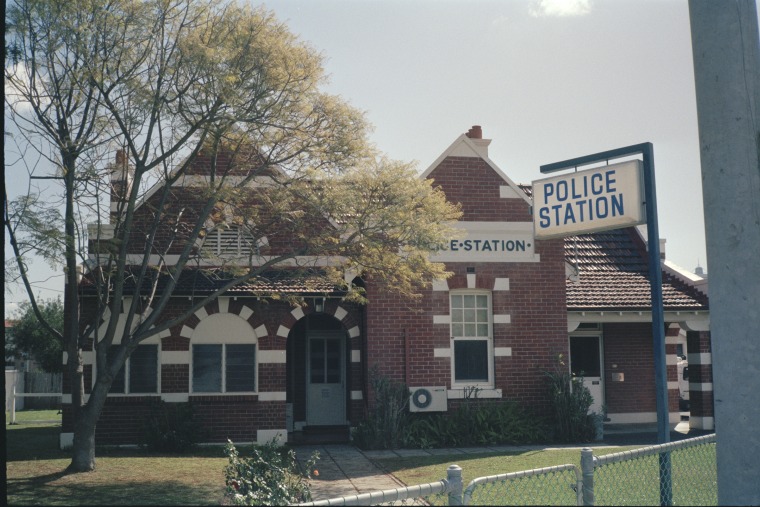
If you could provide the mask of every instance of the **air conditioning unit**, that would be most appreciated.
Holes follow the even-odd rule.
[[[447,391],[445,386],[437,387],[414,387],[410,388],[411,393],[409,406],[411,412],[442,412],[447,411]]]

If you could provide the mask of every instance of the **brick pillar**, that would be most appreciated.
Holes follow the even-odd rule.
[[[680,421],[679,400],[678,375],[677,368],[677,348],[680,325],[676,323],[666,323],[665,336],[666,362],[668,393],[668,410],[670,423],[676,423]]]
[[[702,331],[687,331],[687,339],[689,374],[690,418],[690,428],[704,430],[714,430],[714,414],[712,368],[711,339],[710,332]]]

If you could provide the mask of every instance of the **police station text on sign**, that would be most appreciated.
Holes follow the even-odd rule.
[[[533,182],[534,202],[534,230],[536,238],[548,238],[634,225],[645,222],[645,218],[642,195],[641,161],[631,161],[618,164],[569,174]]]

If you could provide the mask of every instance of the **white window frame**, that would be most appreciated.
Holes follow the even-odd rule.
[[[132,393],[130,390],[130,379],[131,371],[130,367],[132,359],[132,354],[127,358],[123,366],[124,370],[124,392],[113,392],[109,389],[107,396],[149,396],[161,394],[161,348],[160,344],[152,343],[143,343],[137,346],[156,346],[156,390],[151,392],[146,392]],[[117,348],[118,344],[112,346]]]
[[[261,360],[257,333],[244,318],[239,315],[231,313],[214,313],[203,318],[195,328],[191,337],[189,383],[189,390],[191,394],[200,395],[216,395],[225,394],[238,395],[257,394],[259,390],[259,376]],[[230,393],[226,392],[226,345],[254,345],[255,362],[254,381],[254,391],[238,391]],[[194,349],[195,345],[222,345],[222,359],[221,363],[222,373],[221,392],[196,392],[194,388]]]
[[[190,393],[197,395],[210,395],[225,394],[240,395],[257,394],[259,387],[258,383],[259,367],[259,354],[258,343],[244,342],[199,342],[191,344],[190,366]],[[240,391],[228,392],[226,387],[227,381],[226,361],[227,353],[227,345],[246,345],[254,347],[254,391]],[[201,345],[222,345],[221,362],[221,391],[204,391],[196,392],[194,384],[194,347]]]
[[[451,353],[451,383],[452,389],[459,389],[470,387],[486,388],[491,389],[495,387],[494,366],[493,312],[492,307],[492,295],[490,291],[484,290],[454,290],[449,292]],[[488,320],[488,333],[486,337],[470,336],[455,336],[454,331],[455,325],[457,324],[454,320],[453,301],[453,297],[458,296],[468,296],[466,295],[481,296],[486,296],[487,300],[486,308]],[[486,341],[487,345],[487,361],[488,377],[486,381],[457,381],[455,368],[456,360],[456,350],[455,343],[458,341]]]

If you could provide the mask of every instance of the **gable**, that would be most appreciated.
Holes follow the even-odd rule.
[[[460,203],[463,211],[462,221],[497,222],[532,222],[530,211],[530,198],[487,156],[487,150],[490,140],[477,137],[481,134],[480,128],[473,127],[468,134],[461,134],[421,176],[434,180],[434,185],[440,188],[451,202]]]

